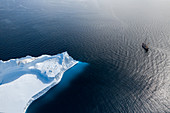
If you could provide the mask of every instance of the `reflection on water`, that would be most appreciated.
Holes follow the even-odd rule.
[[[45,113],[50,111],[52,113],[56,112],[63,113],[101,113],[124,112],[169,112],[170,98],[169,82],[170,78],[169,70],[170,64],[170,12],[170,1],[166,0],[104,0],[106,1],[98,0],[29,0],[0,0],[0,59],[5,60],[28,55],[37,56],[44,54],[55,54],[66,51],[75,59],[81,61],[88,62],[90,65],[81,76],[77,77],[71,84],[68,89],[64,91],[52,101],[45,103],[45,106],[38,106],[34,107],[41,99],[34,102],[32,106],[28,109],[28,113],[41,112]],[[148,53],[145,53],[141,46],[142,42],[147,38],[150,49]]]

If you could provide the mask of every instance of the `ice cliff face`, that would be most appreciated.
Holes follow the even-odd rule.
[[[38,98],[49,90],[50,88],[59,83],[62,77],[63,73],[79,62],[70,57],[67,52],[65,52],[60,54],[52,56],[48,55],[43,55],[39,57],[34,57],[28,56],[24,58],[17,59],[13,59],[8,61],[0,61],[0,112],[9,113],[21,113],[25,112],[27,108],[32,102],[33,101]]]

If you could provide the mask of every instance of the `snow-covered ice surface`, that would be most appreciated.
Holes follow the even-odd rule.
[[[14,59],[7,61],[0,61],[0,112],[7,113],[22,113],[26,112],[27,107],[35,100],[41,96],[49,90],[50,88],[59,83],[62,77],[63,73],[73,66],[79,62],[70,57],[67,52],[65,52],[60,54],[52,56],[48,55],[43,55],[39,57],[33,57],[29,56],[22,58],[18,59]]]

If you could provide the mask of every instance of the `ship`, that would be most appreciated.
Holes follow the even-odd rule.
[[[146,44],[147,40],[147,37],[144,42],[142,44],[142,48],[147,52],[149,49],[148,45],[150,45],[148,44],[150,43]]]
[[[146,43],[142,43],[142,47],[146,52],[150,49],[149,48]]]

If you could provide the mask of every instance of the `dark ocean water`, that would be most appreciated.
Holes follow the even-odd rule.
[[[5,60],[23,57],[27,55],[38,56],[44,54],[54,55],[66,51],[75,59],[89,64],[85,69],[78,73],[75,79],[70,82],[68,86],[58,93],[58,91],[64,87],[62,84],[68,80],[63,78],[63,81],[37,100],[32,103],[28,108],[27,113],[121,113],[134,113],[132,112],[141,113],[159,113],[170,112],[170,1],[166,0],[83,0],[0,0],[0,59]],[[146,53],[141,47],[141,44],[146,38],[149,43],[150,50]],[[76,71],[76,67],[72,70],[72,71]]]

